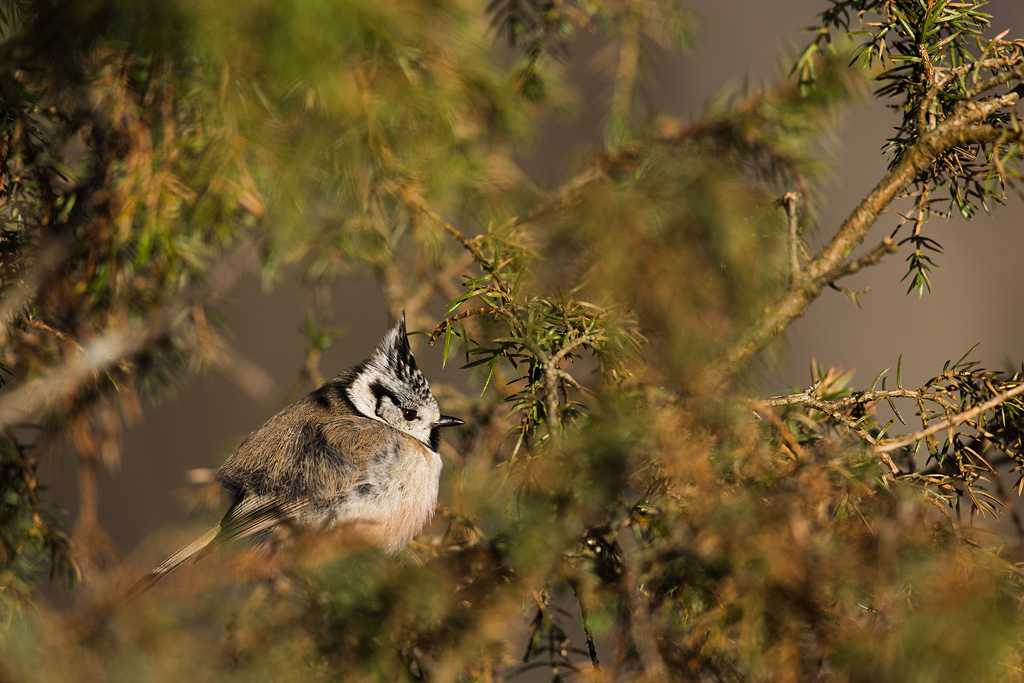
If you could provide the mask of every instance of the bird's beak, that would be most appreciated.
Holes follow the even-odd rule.
[[[432,426],[436,428],[442,428],[459,426],[464,424],[464,421],[455,417],[442,415],[438,421],[434,422]]]

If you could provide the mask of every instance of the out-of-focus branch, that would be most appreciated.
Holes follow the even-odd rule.
[[[195,326],[188,333],[186,343],[202,350],[202,358],[237,388],[255,401],[262,401],[268,398],[274,387],[274,381],[264,369],[226,346],[209,330],[204,307],[200,305],[193,305],[191,311]]]
[[[0,396],[0,429],[31,420],[48,405],[60,400],[70,398],[84,389],[101,381],[105,373],[131,361],[132,357],[145,349],[162,336],[183,324],[195,304],[216,294],[229,290],[256,261],[258,251],[255,245],[249,244],[230,255],[212,270],[204,288],[188,290],[169,303],[155,319],[133,319],[109,329],[95,338],[82,344],[82,352],[69,355],[66,362],[35,378],[13,387]]]
[[[35,263],[21,279],[21,285],[4,294],[3,299],[0,303],[0,345],[6,344],[13,320],[33,301],[40,290],[45,286],[52,276],[62,270],[74,243],[70,236],[65,235],[51,240],[34,258]]]
[[[620,20],[622,33],[619,45],[617,65],[613,85],[609,114],[612,124],[619,126],[624,130],[627,126],[633,102],[639,66],[641,31],[638,19],[633,10],[627,2],[626,10]]]
[[[774,88],[743,98],[732,106],[728,117],[709,114],[667,132],[596,153],[586,167],[537,204],[520,222],[530,223],[576,204],[590,188],[611,177],[634,169],[644,154],[653,149],[669,149],[681,147],[702,139],[709,139],[729,134],[736,126],[736,122],[753,117],[764,106],[775,106],[801,97],[799,87],[791,82],[785,82]],[[801,176],[796,178],[797,191],[803,192],[807,189]],[[750,136],[738,136],[747,143],[757,145],[757,140],[751,141]],[[765,152],[778,153],[777,148]]]
[[[639,568],[635,553],[624,553],[625,569],[622,579],[624,588],[623,594],[629,614],[629,626],[644,674],[644,680],[656,682],[669,680],[666,664],[657,646],[657,636],[650,616],[651,610],[644,592],[639,583]]]
[[[788,250],[790,270],[790,279],[791,285],[796,285],[800,279],[801,271],[799,261],[799,211],[801,196],[799,192],[787,192],[780,200],[780,204],[785,208],[787,216],[788,236]]]
[[[308,383],[314,388],[323,383],[323,378],[319,368],[319,362],[322,356],[322,351],[317,348],[309,348],[302,367],[298,372],[282,404],[288,405],[298,400],[302,397],[304,389]]]
[[[491,263],[481,251],[479,240],[468,238],[435,211],[414,182],[398,169],[394,160],[394,155],[377,121],[373,118],[371,105],[373,96],[370,88],[373,78],[373,74],[364,69],[357,69],[355,74],[363,104],[364,112],[367,117],[369,138],[375,154],[385,175],[398,186],[398,193],[406,207],[413,222],[424,216],[451,236],[472,254],[477,263],[489,273],[499,287],[507,288],[496,264]]]

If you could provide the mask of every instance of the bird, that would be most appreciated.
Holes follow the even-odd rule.
[[[284,533],[344,528],[347,533],[392,555],[400,552],[434,515],[442,463],[438,452],[442,429],[463,425],[463,420],[442,414],[426,379],[417,366],[408,341],[404,310],[395,325],[386,333],[370,356],[285,408],[250,433],[213,476],[227,494],[230,505],[220,522],[167,558],[135,583],[124,598],[130,602],[148,590],[152,585],[191,558],[198,558],[234,540],[245,539],[261,549],[276,550]]]

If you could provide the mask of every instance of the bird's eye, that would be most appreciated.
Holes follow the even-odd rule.
[[[412,409],[404,409],[403,412],[403,416],[406,421],[411,421],[415,420],[417,416],[417,412]]]

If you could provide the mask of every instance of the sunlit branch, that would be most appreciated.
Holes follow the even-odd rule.
[[[1004,392],[981,404],[975,406],[968,410],[931,424],[927,428],[893,441],[880,444],[876,447],[877,452],[884,453],[906,447],[935,434],[945,429],[949,429],[968,421],[981,414],[1004,403],[1010,399],[1024,392],[1024,382]]]
[[[819,296],[823,288],[838,277],[851,271],[842,267],[843,262],[863,241],[881,213],[897,198],[903,194],[918,175],[930,167],[943,152],[958,146],[1008,140],[1018,141],[1023,137],[1019,131],[981,123],[1000,109],[1016,104],[1019,98],[1017,92],[982,102],[966,102],[959,105],[956,112],[906,150],[900,160],[861,201],[832,238],[804,268],[805,278],[801,283],[790,286],[742,338],[713,361],[704,374],[704,389],[713,392],[721,391],[746,365],[753,356],[771,342]],[[890,247],[884,246],[871,253],[880,258]]]

